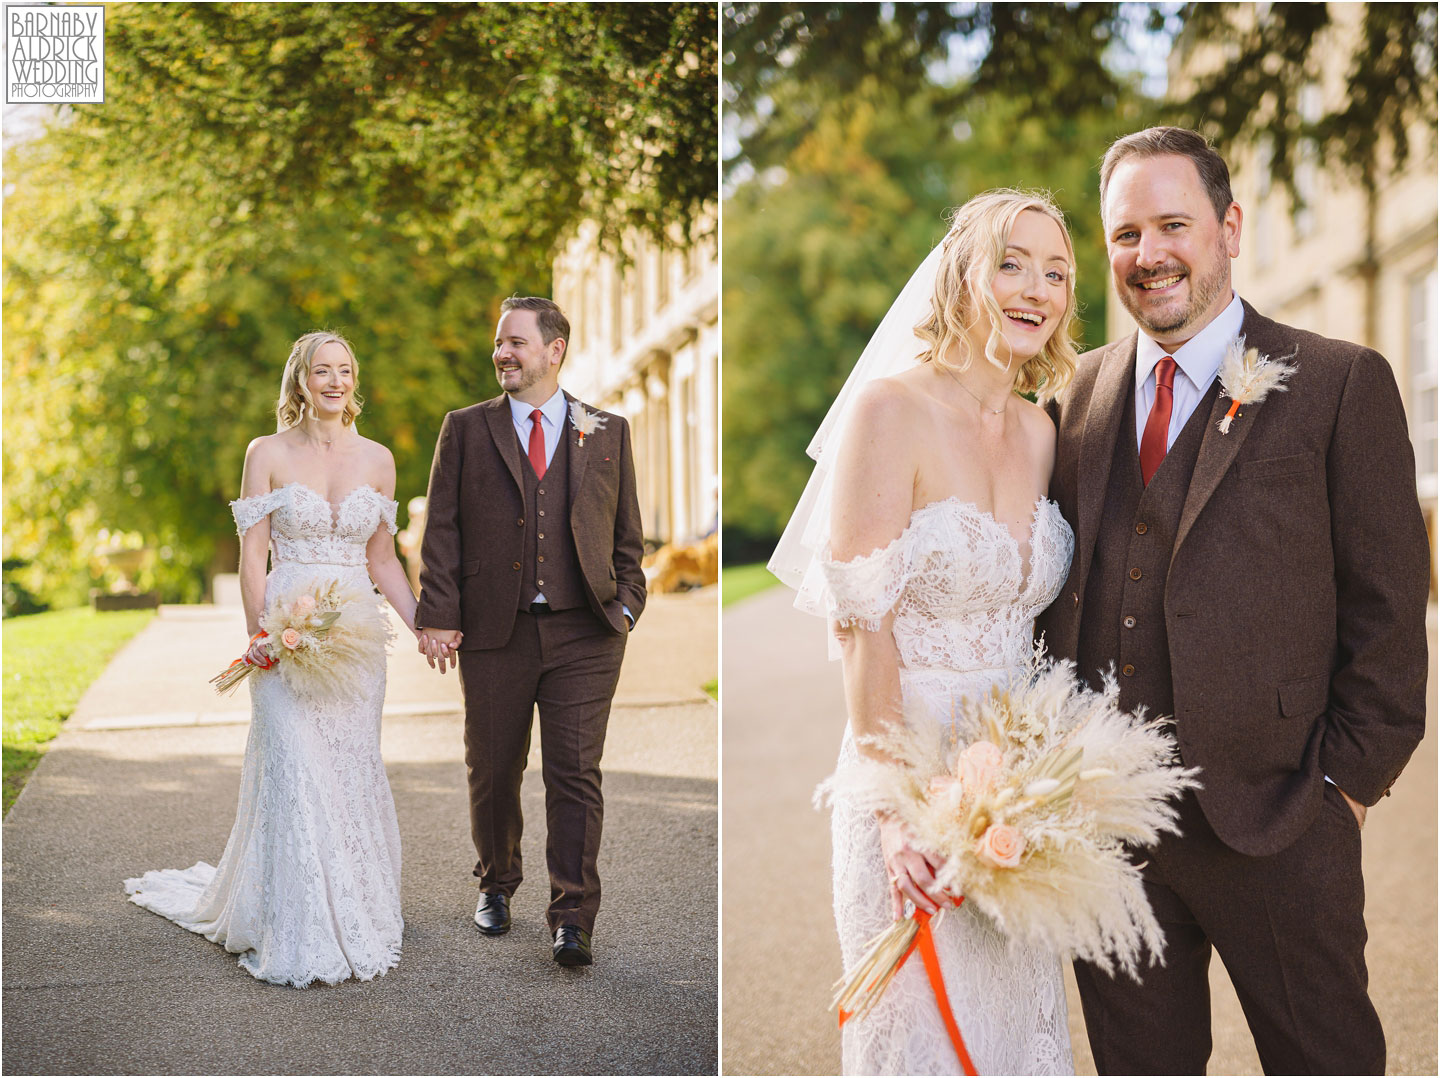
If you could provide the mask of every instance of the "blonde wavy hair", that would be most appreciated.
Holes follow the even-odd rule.
[[[1036,392],[1044,401],[1055,397],[1073,377],[1077,352],[1070,337],[1076,309],[1074,248],[1061,211],[1046,193],[1003,188],[980,193],[954,212],[945,238],[931,298],[931,313],[913,328],[916,336],[930,345],[918,358],[961,373],[975,360],[967,343],[968,333],[986,317],[990,327],[983,354],[992,364],[1004,368],[997,355],[1004,315],[994,297],[992,281],[1002,262],[1014,224],[1021,213],[1031,209],[1056,221],[1064,237],[1070,264],[1067,276],[1066,306],[1056,329],[1040,353],[1022,365],[1014,384],[1016,392]],[[957,345],[964,358],[957,365],[944,358],[952,345]]]
[[[283,431],[295,426],[303,420],[307,414],[316,414],[316,405],[306,385],[310,375],[314,356],[321,346],[331,342],[339,343],[349,353],[356,390],[342,415],[342,423],[347,426],[353,424],[363,408],[363,402],[358,394],[359,377],[358,366],[352,345],[341,335],[326,331],[316,331],[305,334],[295,342],[285,364],[280,391],[276,406],[277,430]]]

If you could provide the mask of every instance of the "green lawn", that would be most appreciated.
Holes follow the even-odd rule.
[[[45,750],[88,687],[115,652],[153,617],[153,611],[132,611],[97,614],[88,607],[5,619],[0,629],[3,639],[3,740],[3,812],[7,813]]]
[[[770,574],[762,562],[745,565],[722,568],[721,580],[722,594],[722,606],[757,593],[779,583],[778,579]]]

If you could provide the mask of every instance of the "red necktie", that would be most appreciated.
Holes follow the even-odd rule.
[[[1168,431],[1173,405],[1173,381],[1177,365],[1173,358],[1166,356],[1158,362],[1155,369],[1156,383],[1154,402],[1145,426],[1139,452],[1143,483],[1148,485],[1167,452]]]
[[[538,479],[543,477],[547,466],[544,435],[541,424],[542,412],[538,409],[534,409],[531,414],[532,428],[529,436],[528,449],[528,457]]]

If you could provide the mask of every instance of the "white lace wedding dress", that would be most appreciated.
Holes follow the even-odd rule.
[[[378,748],[386,670],[383,662],[359,674],[353,695],[315,702],[294,695],[275,672],[258,671],[247,678],[252,700],[252,717],[242,770],[237,818],[217,868],[203,861],[188,869],[156,870],[124,882],[132,901],[240,954],[240,965],[259,980],[296,986],[374,978],[399,962],[403,924],[400,905],[401,847],[393,800]],[[241,535],[269,513],[274,564],[266,582],[267,598],[315,580],[339,579],[370,586],[365,553],[367,541],[382,524],[394,535],[397,504],[367,485],[352,490],[335,510],[320,493],[293,482],[265,494],[230,503]]]
[[[826,601],[832,619],[874,630],[891,610],[907,721],[950,722],[952,702],[982,693],[1023,665],[1032,653],[1032,619],[1054,599],[1066,575],[1073,551],[1073,534],[1054,503],[1042,498],[1034,508],[1027,551],[992,515],[952,498],[915,509],[905,530],[886,547],[848,562],[825,561]],[[968,1051],[981,1075],[1073,1074],[1061,962],[1056,954],[1014,947],[971,905],[946,912],[935,929],[935,942],[950,1002]],[[918,954],[906,963],[869,1015],[844,1024],[843,1061],[845,1074],[958,1074],[961,1068],[941,1018]],[[875,815],[838,800],[832,816],[835,915],[847,970],[859,962],[867,942],[891,923],[893,914]],[[856,758],[853,735],[847,726],[840,757],[842,767]],[[978,731],[961,729],[961,740],[978,740]]]

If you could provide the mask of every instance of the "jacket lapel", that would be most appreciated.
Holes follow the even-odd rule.
[[[1101,358],[1101,366],[1091,395],[1082,436],[1077,482],[1077,512],[1078,520],[1077,551],[1082,559],[1078,579],[1084,580],[1098,534],[1103,505],[1126,400],[1133,377],[1137,338],[1133,334],[1129,340],[1106,352]]]
[[[568,449],[567,492],[569,506],[572,510],[570,517],[573,532],[576,519],[573,509],[583,482],[584,477],[593,446],[582,446],[578,444],[578,433],[570,419],[569,408],[577,401],[567,392],[565,396],[567,407],[567,413],[562,426],[561,436],[570,440]],[[598,430],[587,437],[587,441],[592,441],[602,434],[604,430]]]
[[[1228,433],[1222,435],[1217,426],[1232,402],[1222,389],[1212,407],[1186,497],[1172,550],[1172,560],[1179,551],[1192,526],[1230,468],[1256,421],[1264,402],[1244,405]],[[1247,348],[1255,347],[1264,355],[1281,356],[1290,351],[1277,324],[1257,314],[1250,305],[1242,301],[1245,313],[1242,329]]]
[[[523,496],[523,482],[521,472],[522,460],[517,436],[507,395],[503,395],[488,404],[485,410],[486,420],[493,440],[513,479]]]

